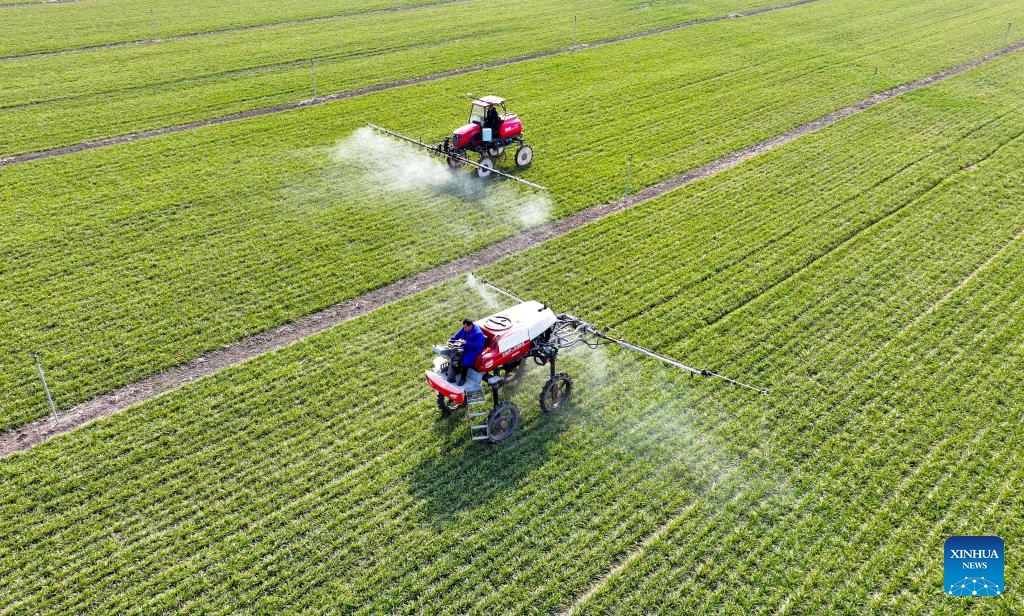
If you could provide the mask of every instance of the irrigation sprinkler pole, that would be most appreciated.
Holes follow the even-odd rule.
[[[867,98],[870,98],[873,94],[873,89],[874,85],[878,72],[878,68],[876,67],[870,79],[869,84],[869,88]]]
[[[149,12],[150,13],[152,30],[153,33],[152,38],[154,39],[158,38],[158,34],[157,23],[155,17],[155,11],[151,8]]]
[[[311,74],[313,93],[313,98],[316,98],[317,94],[316,78],[315,73],[315,58],[311,58],[310,62],[311,66]]]
[[[1010,22],[1004,35],[1004,37],[1001,49],[1005,49],[1006,46],[1008,41],[1008,37],[1012,26],[1012,22]]]
[[[631,168],[632,166],[632,155],[631,152],[628,156],[627,167],[627,174],[625,190],[624,197],[628,197],[630,193]]]
[[[56,408],[50,393],[45,377],[44,372],[37,354],[36,353],[32,353],[39,376],[42,383],[47,400],[51,409],[52,415],[54,422],[58,421]]]

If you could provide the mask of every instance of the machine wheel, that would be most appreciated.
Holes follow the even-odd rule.
[[[497,146],[495,147],[490,147],[486,150],[488,155],[493,158],[497,158],[503,156],[506,150],[506,146]]]
[[[571,393],[573,381],[571,377],[565,373],[558,373],[546,382],[540,394],[540,405],[542,410],[547,413],[554,411],[561,407],[568,399]]]
[[[515,404],[506,401],[501,403],[490,412],[487,422],[487,430],[488,440],[492,443],[498,443],[503,441],[510,437],[514,432],[518,424],[519,418],[518,408]]]
[[[449,156],[447,159],[447,163],[450,168],[454,169],[458,168],[462,166],[462,161],[454,157]]]
[[[527,167],[532,163],[533,153],[532,147],[523,144],[516,152],[515,160],[517,167],[523,168]]]
[[[476,171],[478,178],[485,178],[490,176],[492,172],[494,165],[493,160],[487,157],[483,157],[480,161]]]
[[[442,417],[448,418],[452,413],[465,407],[465,403],[460,404],[450,400],[442,394],[438,393],[437,398],[437,405],[441,412]]]

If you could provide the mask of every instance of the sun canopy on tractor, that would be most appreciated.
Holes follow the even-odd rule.
[[[482,103],[488,106],[503,106],[506,102],[504,98],[492,95],[490,95],[472,99],[476,102]]]

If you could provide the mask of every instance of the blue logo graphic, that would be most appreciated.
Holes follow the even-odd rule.
[[[1004,543],[1001,538],[993,536],[953,536],[946,540],[944,550],[945,578],[944,585],[945,593],[949,596],[1000,596],[1005,592],[1004,583]]]

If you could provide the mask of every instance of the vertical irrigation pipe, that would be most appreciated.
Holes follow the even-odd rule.
[[[1012,25],[1012,22],[1010,22],[1004,35],[1004,38],[1002,44],[1001,49],[1005,49],[1007,44]]]
[[[574,49],[577,45],[577,16],[574,16],[573,21],[573,41],[572,46]]]
[[[152,30],[152,39],[158,38],[158,34],[157,23],[155,17],[155,11],[151,8],[149,12],[150,14]]]
[[[874,86],[878,73],[878,68],[876,67],[870,79],[869,84],[869,88],[867,98],[870,98],[873,94],[873,90]]]
[[[42,367],[38,356],[35,352],[31,354],[35,362],[40,379],[42,383],[45,395],[51,409],[53,419],[55,423],[58,422],[57,411],[48,387]]]

